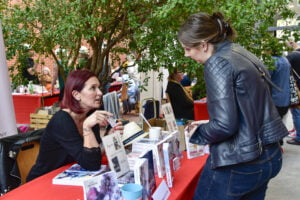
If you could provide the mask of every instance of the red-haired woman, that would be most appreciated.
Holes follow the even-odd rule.
[[[101,141],[100,130],[100,126],[108,126],[108,117],[113,115],[111,113],[97,109],[101,106],[101,99],[102,93],[99,88],[100,84],[96,76],[91,72],[84,70],[78,70],[70,73],[66,81],[64,95],[61,104],[61,110],[54,115],[49,122],[41,139],[41,143],[39,155],[35,164],[32,168],[26,180],[29,181],[44,174],[60,167],[73,162],[77,162],[82,167],[88,170],[96,170],[100,169],[101,163],[101,150],[100,145]],[[110,132],[123,129],[122,123],[118,123]]]

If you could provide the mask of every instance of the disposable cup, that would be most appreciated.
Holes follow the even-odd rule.
[[[137,200],[142,199],[142,191],[143,187],[139,184],[129,183],[130,184],[126,184],[121,187],[122,196],[124,199],[125,200]]]
[[[161,127],[153,127],[149,128],[149,137],[150,139],[154,139],[159,140],[161,137]]]

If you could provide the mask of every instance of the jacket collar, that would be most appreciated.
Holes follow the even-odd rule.
[[[220,51],[222,48],[230,44],[231,43],[233,43],[229,40],[225,40],[225,41],[216,45],[215,46],[216,50],[214,51],[216,52]]]

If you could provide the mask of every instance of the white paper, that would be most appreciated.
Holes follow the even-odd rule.
[[[152,196],[153,200],[167,200],[171,193],[165,181],[163,179],[161,183],[158,187]]]

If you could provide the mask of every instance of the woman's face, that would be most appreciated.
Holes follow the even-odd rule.
[[[92,77],[86,81],[84,86],[82,90],[79,92],[80,102],[81,107],[86,110],[89,111],[89,110],[99,108],[101,105],[101,101],[102,93],[99,88],[100,86],[99,80],[95,77]]]
[[[183,74],[184,76],[183,72],[179,71],[178,72],[174,74],[174,80],[178,81],[179,83],[183,78]]]
[[[182,46],[185,52],[184,56],[187,57],[189,57],[194,60],[198,63],[205,63],[207,59],[211,56],[208,51],[208,44],[206,43],[202,43],[197,47],[188,47],[182,44]]]

